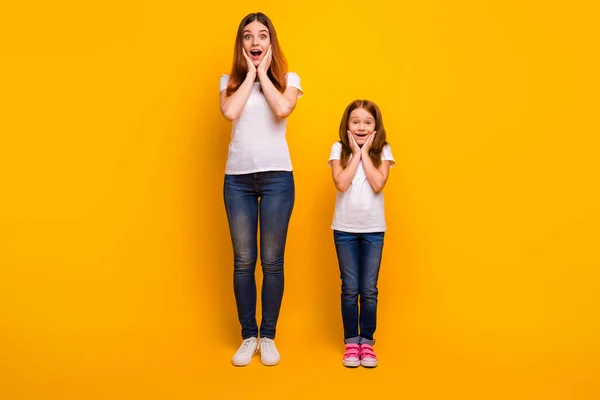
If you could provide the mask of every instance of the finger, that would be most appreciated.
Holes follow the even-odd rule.
[[[245,51],[245,49],[243,54],[248,66],[250,66],[254,67],[254,65],[251,59]]]
[[[270,46],[267,53],[267,54],[265,58],[267,59],[266,62],[267,66],[271,66],[270,65],[272,61],[272,51]]]

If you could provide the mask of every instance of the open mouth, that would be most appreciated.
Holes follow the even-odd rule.
[[[261,50],[255,49],[257,50],[252,50],[250,51],[250,55],[252,59],[257,60],[259,59],[262,53],[262,50]]]
[[[362,138],[362,137],[366,137],[367,135],[367,133],[356,133],[355,135]]]

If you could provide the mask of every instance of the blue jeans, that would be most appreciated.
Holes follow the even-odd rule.
[[[361,343],[374,344],[373,336],[376,329],[376,319],[378,299],[378,290],[377,285],[384,241],[384,232],[370,233],[351,233],[334,230],[334,238],[342,282],[341,301],[342,318],[343,322],[345,343]]]
[[[262,302],[262,319],[259,336],[274,339],[284,290],[284,252],[289,221],[292,213],[295,196],[294,178],[291,171],[269,171],[239,175],[225,175],[224,186],[224,198],[234,254],[234,290],[243,339],[258,337],[258,328],[256,318],[256,308],[257,294],[255,278],[255,270],[257,258],[257,230],[260,222],[260,251],[263,279],[261,298]]]

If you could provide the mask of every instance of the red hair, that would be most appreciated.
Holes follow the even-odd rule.
[[[246,61],[243,54],[243,32],[245,27],[252,22],[257,21],[267,27],[270,37],[272,56],[271,64],[267,73],[269,78],[277,89],[282,93],[285,91],[286,87],[287,62],[279,45],[275,29],[271,21],[265,14],[259,12],[257,13],[252,13],[243,18],[239,25],[235,41],[233,63],[232,68],[227,87],[226,95],[229,96],[237,90],[245,78],[248,70]]]
[[[369,151],[369,157],[375,166],[378,167],[381,165],[381,155],[384,147],[387,143],[386,138],[386,134],[380,109],[374,102],[367,100],[355,100],[347,106],[343,114],[339,129],[339,136],[342,149],[340,161],[344,169],[347,165],[352,151],[349,142],[348,134],[349,126],[348,124],[350,115],[355,109],[362,108],[371,114],[375,120],[375,127],[376,135]]]

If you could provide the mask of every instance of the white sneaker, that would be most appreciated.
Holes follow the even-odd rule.
[[[261,338],[260,343],[261,361],[263,365],[269,366],[273,366],[278,364],[280,360],[280,355],[275,345],[273,340],[268,338]]]
[[[232,359],[232,364],[235,366],[245,366],[249,364],[252,360],[253,355],[257,352],[258,341],[256,337],[252,337],[244,340]]]

